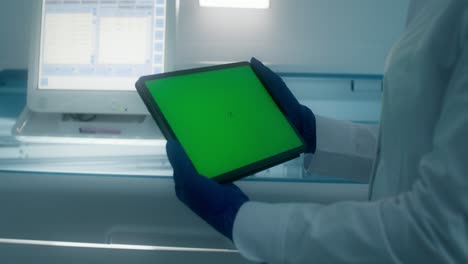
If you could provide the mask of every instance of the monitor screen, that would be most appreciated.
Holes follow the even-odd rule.
[[[139,76],[164,72],[165,58],[166,0],[43,0],[42,13],[41,44],[40,48],[38,86],[38,90],[85,90],[108,91],[135,91],[134,84]]]

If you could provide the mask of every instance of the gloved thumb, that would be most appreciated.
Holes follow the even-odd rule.
[[[187,155],[185,151],[179,142],[176,140],[170,139],[172,140],[168,140],[166,146],[166,150],[169,161],[174,169],[174,173],[186,173],[190,171],[195,171],[195,169],[191,161]]]

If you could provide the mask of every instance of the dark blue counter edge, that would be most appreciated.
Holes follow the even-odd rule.
[[[314,73],[302,72],[304,73],[296,72],[278,72],[276,73],[282,77],[291,78],[306,78],[329,79],[337,79],[360,80],[383,80],[384,76],[379,74],[362,74],[340,73]]]
[[[383,80],[384,76],[380,74],[369,74],[347,73],[325,73],[303,72],[278,72],[276,73],[282,77],[310,78],[331,79],[358,79],[379,80]],[[27,79],[28,71],[23,69],[7,69],[0,71],[0,81],[4,81],[6,79],[16,79],[25,80]]]

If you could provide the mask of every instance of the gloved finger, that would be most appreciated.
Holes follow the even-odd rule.
[[[191,161],[188,157],[185,151],[177,140],[168,140],[166,146],[166,150],[169,161],[174,169],[174,173],[177,174],[181,173],[184,174],[196,172],[196,171]]]
[[[295,97],[281,78],[280,76],[279,76],[257,59],[253,57],[251,60],[251,65],[253,69],[257,75],[261,80],[271,95],[280,106],[282,109],[288,116],[298,110],[294,108],[299,107],[299,103]]]
[[[186,198],[185,189],[187,184],[190,185],[190,183],[186,183],[186,178],[193,174],[192,165],[181,145],[177,141],[173,140],[168,140],[166,146],[166,150],[169,161],[171,163],[174,172],[173,177],[175,185],[175,189],[176,195],[181,201],[186,202]]]

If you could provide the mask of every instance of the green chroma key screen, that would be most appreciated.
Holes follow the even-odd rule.
[[[236,179],[249,174],[298,156],[303,150],[303,142],[264,87],[249,64],[245,62],[208,70],[202,70],[188,73],[167,75],[144,82],[155,104],[167,123],[168,128],[184,148],[199,174],[209,178],[214,178],[226,176]]]

